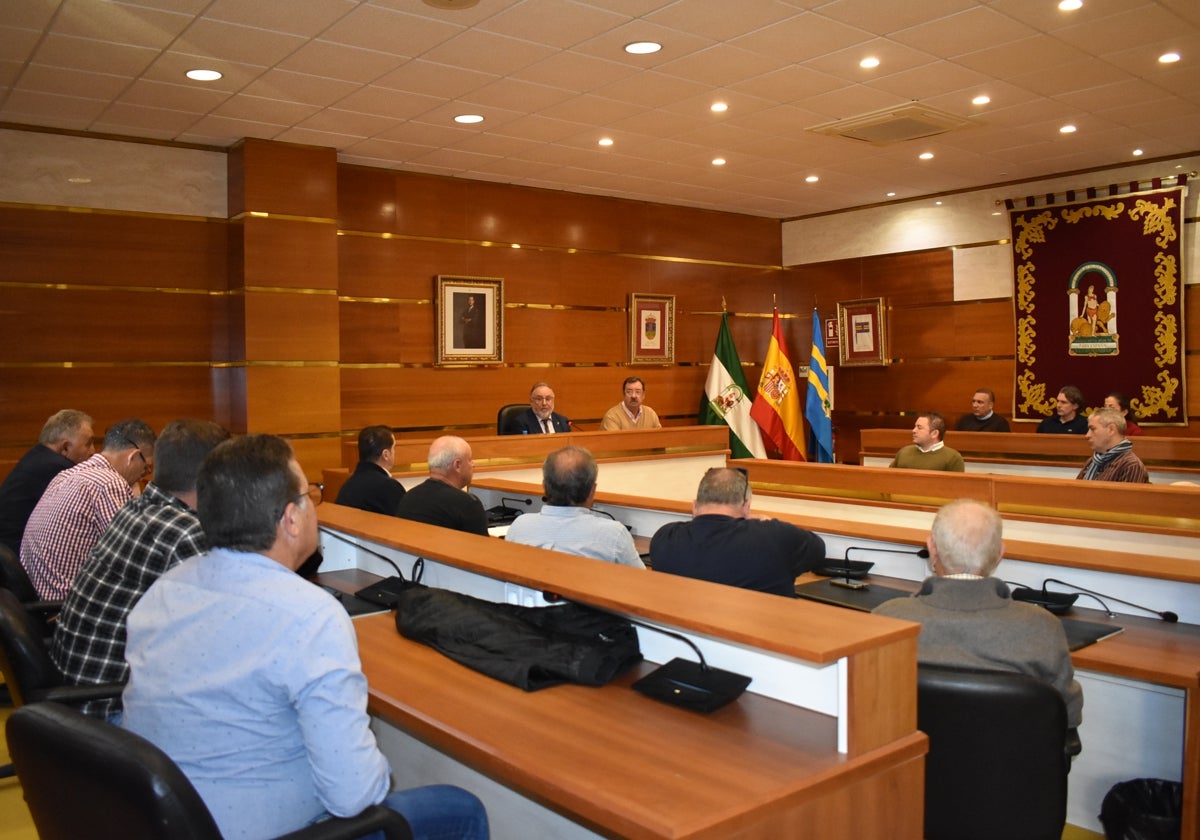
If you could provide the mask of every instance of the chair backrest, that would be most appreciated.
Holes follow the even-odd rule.
[[[514,418],[530,407],[528,403],[521,403],[519,404],[509,404],[500,408],[497,415],[497,434],[506,434]]]
[[[95,840],[169,840],[220,840],[221,835],[209,811],[185,775],[162,751],[136,734],[56,703],[48,702],[21,707],[11,715],[6,726],[9,750],[40,840],[62,840],[85,837]]]
[[[925,837],[929,840],[970,837],[974,840],[1060,839],[1065,821],[1069,761],[1064,753],[1067,731],[1065,704],[1060,694],[1047,682],[1022,674],[955,669],[921,665],[918,669],[918,727],[930,737],[930,750],[926,758]]]
[[[46,690],[64,685],[65,679],[50,657],[43,635],[43,629],[12,592],[0,588],[0,668],[15,705],[20,706],[39,700]]]
[[[14,593],[19,601],[23,603],[35,602],[39,600],[37,593],[31,581],[16,555],[8,546],[0,545],[0,588],[9,590]]]

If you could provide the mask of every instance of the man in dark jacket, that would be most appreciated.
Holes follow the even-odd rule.
[[[395,516],[398,505],[406,489],[390,475],[394,462],[395,436],[388,426],[377,425],[364,428],[358,438],[359,461],[353,473],[339,491],[335,503],[360,509]]]

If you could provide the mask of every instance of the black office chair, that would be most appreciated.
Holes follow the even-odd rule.
[[[41,703],[16,710],[8,720],[6,731],[9,747],[40,840],[129,840],[222,840],[212,815],[186,776],[165,753],[137,734],[55,703]],[[349,840],[380,830],[390,840],[412,840],[410,828],[402,816],[382,806],[372,806],[354,818],[327,820],[285,835],[279,840]]]
[[[520,404],[509,404],[500,408],[497,415],[497,434],[506,434],[514,418],[529,408],[529,403],[522,403]]]
[[[1023,674],[954,669],[923,665],[918,667],[918,727],[930,737],[930,749],[926,758],[925,835],[926,840],[1041,840],[1060,840],[1065,822],[1069,760],[1065,752],[1067,734],[1065,702],[1050,684]]]
[[[124,686],[114,685],[70,686],[49,656],[41,629],[12,592],[0,588],[0,670],[13,705],[18,707],[46,700],[55,700],[75,704],[81,704],[90,700],[119,696]],[[14,771],[12,764],[0,765],[0,778],[12,777]]]
[[[62,601],[41,601],[31,581],[16,555],[8,546],[0,545],[0,589],[5,589],[13,593],[19,601],[41,626],[43,636],[47,638],[53,633],[53,624],[62,606]]]

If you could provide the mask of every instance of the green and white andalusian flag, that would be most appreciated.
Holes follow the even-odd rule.
[[[730,449],[734,458],[766,458],[760,429],[750,415],[754,394],[748,388],[736,349],[728,328],[727,313],[723,312],[712,363],[701,402],[698,421],[702,425],[727,425],[730,430]]]

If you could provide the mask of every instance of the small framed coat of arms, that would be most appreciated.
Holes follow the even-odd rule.
[[[629,307],[630,331],[630,364],[675,364],[675,296],[631,294]]]

